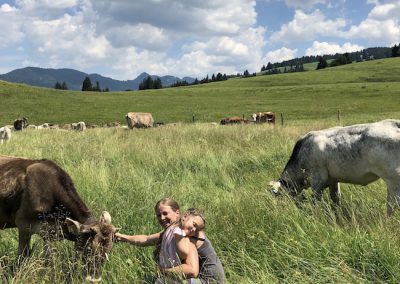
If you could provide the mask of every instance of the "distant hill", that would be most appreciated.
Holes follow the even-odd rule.
[[[83,81],[87,75],[89,76],[93,85],[98,81],[101,88],[103,89],[107,88],[112,91],[138,90],[139,85],[143,80],[149,76],[149,74],[145,72],[141,73],[138,77],[132,80],[120,81],[122,80],[117,80],[97,74],[89,74],[72,69],[52,69],[48,68],[26,67],[27,68],[17,69],[5,74],[0,75],[0,80],[16,83],[22,83],[34,86],[52,88],[55,86],[56,82],[66,82],[68,89],[73,90],[81,90]],[[186,81],[191,84],[196,79],[189,77],[185,77],[182,79],[172,76],[164,76],[150,75],[154,79],[160,77],[163,86],[169,86],[179,81]]]

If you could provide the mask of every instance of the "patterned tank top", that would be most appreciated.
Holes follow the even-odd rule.
[[[177,252],[176,245],[175,234],[180,235],[184,235],[184,234],[180,228],[176,226],[172,225],[172,226],[168,227],[165,232],[163,236],[161,245],[159,261],[159,267],[163,269],[167,268],[171,268],[177,266],[181,264],[181,261]]]
[[[185,236],[185,234],[179,227],[172,225],[166,229],[163,236],[160,250],[160,254],[158,264],[161,269],[170,268],[180,265],[182,263],[179,257],[176,246],[176,242],[175,235]],[[183,281],[176,279],[169,279],[167,283],[187,283],[189,284],[194,283],[194,279],[190,278]]]

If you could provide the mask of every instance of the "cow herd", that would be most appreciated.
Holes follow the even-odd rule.
[[[250,119],[245,119],[247,118],[237,116],[225,118],[221,119],[220,124],[222,125],[235,124],[256,123],[270,123],[274,124],[275,122],[275,113],[273,112],[256,112],[258,113],[253,113],[250,117]]]
[[[113,127],[129,129],[158,127],[165,124],[162,122],[155,122],[151,113],[137,112],[128,112],[125,116],[126,126],[122,125],[118,122],[108,123],[101,126],[94,124],[86,124],[85,122],[81,121],[74,123],[59,124],[49,123],[45,123],[38,125],[29,124],[27,117],[19,117],[15,119],[13,125],[7,125],[0,128],[0,144],[1,144],[10,139],[13,131],[22,131],[26,129],[40,130],[44,129],[69,130],[84,131],[87,129],[102,127],[104,128]],[[237,116],[225,118],[220,120],[220,125],[222,125],[252,123],[268,123],[275,124],[275,112],[257,112],[250,115],[249,119]]]

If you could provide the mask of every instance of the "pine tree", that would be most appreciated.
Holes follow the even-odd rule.
[[[398,45],[395,44],[392,48],[392,57],[400,57],[400,44]]]
[[[62,89],[61,84],[57,81],[54,87],[56,89]]]
[[[160,78],[158,77],[157,79],[153,81],[153,85],[152,88],[155,89],[161,89],[162,87],[162,83]]]
[[[93,89],[91,81],[89,77],[87,76],[86,76],[83,82],[82,87],[82,91],[92,91]]]
[[[61,85],[61,89],[64,90],[68,90],[68,89],[67,85],[65,81],[63,81],[63,83]]]
[[[321,56],[319,58],[319,62],[316,69],[319,70],[319,69],[323,69],[329,66],[328,65],[328,64],[326,60]]]

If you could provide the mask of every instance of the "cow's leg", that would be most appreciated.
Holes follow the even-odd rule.
[[[333,202],[335,205],[339,205],[340,203],[341,196],[340,185],[339,183],[331,183],[329,186],[330,197]]]
[[[389,217],[393,215],[393,211],[395,207],[399,208],[400,206],[400,184],[397,184],[397,186],[390,185],[388,182],[388,186],[387,205],[387,216]]]
[[[327,173],[321,169],[317,169],[312,171],[314,174],[311,175],[310,180],[310,184],[313,191],[313,196],[316,201],[321,201],[324,189],[327,187]]]
[[[24,229],[19,229],[19,240],[18,251],[19,259],[21,260],[24,258],[29,257],[30,253],[31,253],[30,248],[31,232]]]

